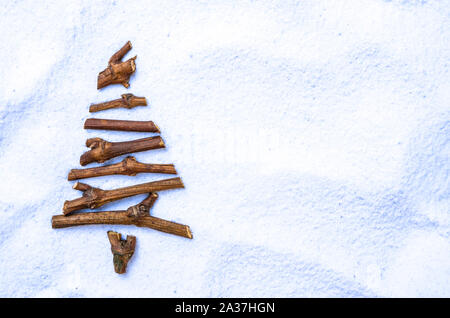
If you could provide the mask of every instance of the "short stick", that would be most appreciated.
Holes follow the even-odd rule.
[[[135,60],[137,56],[133,57],[128,60],[123,62],[121,61],[125,54],[132,49],[131,41],[129,41],[111,57],[109,61],[108,66],[105,70],[99,73],[98,78],[97,85],[97,89],[105,87],[111,84],[121,84],[128,89],[129,86],[129,79],[132,73],[134,73],[136,69]]]
[[[122,142],[109,142],[100,138],[91,138],[86,141],[86,146],[91,148],[91,150],[84,153],[80,158],[80,164],[84,166],[90,163],[95,162],[102,163],[108,160],[121,155],[155,149],[164,148],[165,146],[163,139],[159,136],[151,137]]]
[[[150,215],[149,211],[158,197],[157,193],[150,193],[148,197],[145,200],[138,204],[129,208],[125,211],[85,212],[87,213],[76,213],[69,216],[61,215],[54,215],[52,218],[52,228],[63,228],[75,226],[96,224],[133,225],[140,227],[145,227],[171,234],[192,239],[193,237],[189,226],[161,219]]]
[[[136,244],[136,237],[131,235],[127,235],[126,240],[123,240],[120,233],[114,232],[109,230],[107,233],[111,246],[111,250],[113,254],[113,261],[115,272],[119,274],[122,274],[126,272],[127,265],[129,261],[134,253]]]
[[[83,196],[73,200],[64,201],[63,212],[66,215],[72,212],[86,208],[94,209],[114,201],[140,194],[179,188],[185,188],[180,178],[170,178],[172,179],[167,179],[150,182],[117,189],[111,190],[103,190],[99,188],[91,187],[90,185],[79,182],[74,183],[73,189],[83,191]]]
[[[109,109],[116,108],[125,108],[129,109],[133,108],[137,106],[147,106],[147,103],[145,97],[138,97],[131,94],[122,94],[120,99],[117,99],[101,103],[96,104],[92,104],[89,109],[89,112],[96,112]]]

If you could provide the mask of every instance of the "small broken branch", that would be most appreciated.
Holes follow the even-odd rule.
[[[124,46],[111,57],[109,61],[108,66],[105,70],[99,73],[98,78],[97,89],[105,87],[111,84],[122,84],[125,88],[129,88],[129,79],[132,73],[134,73],[136,68],[135,61],[137,56],[133,57],[128,60],[124,62],[121,61],[127,52],[131,50],[132,46],[129,40]]]
[[[151,209],[158,198],[158,194],[155,192],[149,194],[149,196],[140,203],[136,205],[132,206],[127,209],[127,216],[130,217],[136,218],[144,216],[150,216],[150,209]]]
[[[78,182],[74,184],[73,188],[77,190],[83,191],[83,196],[73,200],[68,200],[64,202],[63,210],[64,216],[75,211],[86,208],[94,209],[103,206],[104,204],[132,196],[140,194],[154,192],[171,189],[184,188],[184,185],[180,178],[170,178],[172,179],[167,179],[150,182],[117,189],[111,190],[103,190],[99,188],[91,187],[90,185]]]
[[[107,233],[109,240],[111,244],[111,250],[113,254],[113,260],[114,268],[116,273],[121,274],[125,273],[128,262],[134,253],[136,242],[136,237],[131,235],[127,235],[126,241],[121,239],[121,234],[113,231],[108,231]]]
[[[102,119],[90,118],[85,121],[84,128],[87,129],[110,130],[121,131],[151,132],[156,133],[160,133],[159,128],[155,125],[153,121],[138,121],[120,120]]]
[[[150,215],[149,211],[158,197],[157,193],[150,193],[148,197],[138,204],[129,208],[125,211],[86,212],[82,213],[76,213],[68,216],[62,215],[54,215],[52,218],[52,228],[63,228],[75,226],[98,224],[123,225],[132,225],[149,228],[171,234],[191,239],[193,238],[191,231],[189,226],[161,219]]]
[[[106,102],[95,104],[91,104],[90,109],[89,107],[89,112],[96,112],[109,109],[116,108],[125,108],[129,109],[133,108],[137,106],[147,106],[147,103],[145,97],[137,97],[132,94],[122,94],[120,99],[117,99]]]
[[[110,175],[114,175],[118,174],[123,175],[133,176],[139,173],[156,173],[173,174],[177,174],[177,173],[173,164],[147,164],[139,162],[132,156],[128,156],[119,163],[98,167],[83,169],[73,169],[69,172],[68,176],[68,180],[73,180]]]
[[[123,142],[109,142],[99,138],[91,138],[86,141],[86,146],[91,148],[91,150],[84,153],[80,158],[80,164],[83,166],[93,162],[103,163],[105,161],[121,155],[155,149],[164,148],[165,144],[160,136],[156,136]]]

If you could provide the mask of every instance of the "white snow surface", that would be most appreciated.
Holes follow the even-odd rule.
[[[29,1],[2,1],[0,6],[1,76],[0,99],[0,297],[450,297],[450,225],[449,182],[450,128],[450,1],[401,0],[312,1]],[[124,141],[152,135],[144,133],[92,131],[82,129],[86,117],[155,121],[168,148],[135,154],[138,161],[150,163],[174,163],[186,188],[161,192],[151,214],[191,226],[195,238],[191,240],[139,227],[95,225],[52,230],[51,216],[62,213],[63,201],[81,196],[67,179],[68,170],[78,167],[86,138],[101,137],[110,141]],[[134,46],[126,58],[137,55],[137,70],[130,80],[130,89],[115,85],[96,90],[97,73],[106,67],[109,57],[129,39]],[[106,233],[109,229],[137,236],[137,248],[124,276],[114,273],[109,242]],[[89,104],[117,98],[125,92],[147,97],[150,106],[88,113]],[[82,181],[106,190],[170,177],[162,174],[140,174],[135,177],[111,175]],[[145,194],[102,206],[101,210],[121,210],[142,200]],[[121,162],[121,156],[106,163]]]

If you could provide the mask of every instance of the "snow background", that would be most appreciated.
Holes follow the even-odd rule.
[[[450,296],[450,216],[449,212],[450,96],[450,1],[390,1],[372,0],[350,1],[125,1],[0,1],[1,64],[0,109],[0,296],[7,297],[334,297]],[[132,226],[90,226],[53,230],[50,216],[61,213],[64,200],[80,196],[67,179],[68,170],[78,167],[86,138],[98,136],[114,142],[145,137],[145,133],[85,131],[82,123],[88,117],[155,121],[168,148],[135,154],[138,161],[152,163],[174,163],[187,188],[162,192],[152,212],[155,216],[190,225],[195,239],[191,240]],[[134,46],[126,58],[137,55],[137,70],[128,90],[118,85],[96,91],[97,73],[106,67],[109,57],[129,39]],[[137,248],[125,275],[114,274],[107,229],[137,236]],[[150,106],[106,111],[89,116],[89,104],[114,99],[127,92],[146,97]],[[161,179],[166,175],[141,174],[135,177],[113,176],[89,179],[85,182],[106,190]],[[144,195],[105,205],[102,210],[124,209],[144,199]],[[120,162],[122,156],[107,163]]]

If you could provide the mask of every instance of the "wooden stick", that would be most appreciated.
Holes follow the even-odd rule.
[[[121,84],[128,89],[129,85],[129,79],[132,73],[134,73],[136,68],[135,60],[138,56],[133,57],[128,60],[124,62],[121,61],[124,56],[127,52],[131,50],[132,46],[129,40],[124,46],[111,57],[109,61],[108,66],[105,70],[99,73],[98,78],[97,89],[105,87],[111,84]]]
[[[113,254],[113,260],[114,268],[116,273],[121,274],[125,273],[128,262],[134,253],[136,244],[136,237],[131,235],[127,235],[126,241],[121,239],[121,234],[117,232],[109,231],[107,233],[111,246],[111,250]]]
[[[73,200],[68,200],[64,202],[63,211],[65,215],[78,210],[86,208],[94,209],[114,201],[140,194],[154,192],[171,189],[184,188],[184,185],[180,178],[170,178],[172,179],[167,179],[150,182],[117,189],[111,190],[103,190],[99,188],[91,187],[90,185],[78,182],[74,184],[73,188],[77,190],[83,191],[83,196]]]
[[[156,193],[150,193],[150,195],[143,201],[137,205],[131,207],[124,211],[87,212],[81,213],[76,213],[68,216],[62,215],[54,215],[52,218],[52,228],[63,228],[75,226],[97,224],[126,225],[132,225],[149,228],[171,234],[191,239],[193,238],[191,231],[189,226],[161,219],[150,215],[149,211],[158,196]]]
[[[178,174],[173,164],[147,164],[139,162],[132,156],[128,156],[119,163],[98,167],[83,169],[71,169],[68,175],[68,180],[73,180],[110,175],[118,175],[116,174],[133,176],[139,173],[155,173],[174,174]]]
[[[164,148],[165,144],[160,136],[156,136],[123,142],[109,142],[99,138],[91,138],[86,141],[86,146],[91,148],[91,150],[84,153],[80,158],[80,164],[84,166],[90,163],[95,162],[101,163],[115,157],[126,154],[154,149]]]
[[[140,203],[136,205],[132,206],[127,209],[127,216],[130,217],[136,218],[146,216],[150,216],[150,209],[151,209],[158,198],[159,195],[155,192],[151,192],[149,196]]]
[[[140,121],[120,120],[102,119],[90,118],[85,121],[84,128],[87,129],[112,130],[119,131],[126,131],[147,132],[160,133],[159,127],[155,125],[153,121]]]
[[[109,109],[116,108],[125,108],[129,109],[133,108],[137,106],[147,106],[147,103],[145,97],[137,97],[132,94],[122,94],[120,99],[117,99],[106,102],[95,104],[91,104],[90,109],[89,107],[89,112],[96,112]]]

